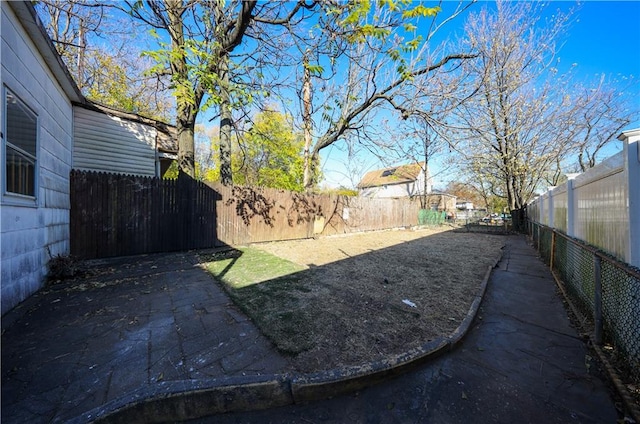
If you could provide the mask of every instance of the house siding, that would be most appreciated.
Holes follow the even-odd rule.
[[[424,190],[424,175],[422,173],[418,175],[416,180],[411,182],[405,182],[394,184],[388,184],[376,186],[361,188],[359,192],[360,196],[375,198],[393,198],[410,197],[422,194]],[[427,187],[427,193],[431,192],[431,183]]]
[[[35,201],[3,194],[0,203],[0,258],[1,314],[5,313],[40,288],[47,273],[47,264],[50,257],[69,253],[69,177],[72,161],[72,150],[73,114],[71,102],[40,54],[38,49],[22,26],[8,2],[1,2],[1,12],[2,45],[1,50],[1,82],[30,107],[38,115],[37,194]],[[4,180],[4,168],[1,173]]]
[[[130,121],[101,112],[87,109],[79,106],[74,106],[74,138],[73,169],[151,176],[156,176],[156,141],[157,129],[144,124]]]
[[[361,195],[365,197],[388,198],[393,198],[406,197],[410,196],[416,192],[414,188],[415,184],[413,181],[409,183],[389,184],[388,185],[372,187],[361,189]]]

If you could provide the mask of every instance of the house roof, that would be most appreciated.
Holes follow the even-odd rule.
[[[403,165],[396,167],[392,167],[370,171],[364,175],[357,187],[360,188],[374,187],[388,185],[398,184],[416,181],[423,170],[424,162]]]

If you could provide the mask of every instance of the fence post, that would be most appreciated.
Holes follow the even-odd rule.
[[[549,202],[548,209],[548,226],[553,229],[555,228],[555,224],[554,220],[555,216],[554,193],[555,186],[550,186],[547,191],[548,195]]]
[[[580,174],[576,173],[569,173],[565,175],[569,178],[566,184],[567,194],[567,223],[566,221],[567,229],[567,235],[571,237],[575,237],[575,214],[574,191],[574,179]]]
[[[640,267],[640,245],[637,240],[640,240],[640,186],[637,181],[640,181],[640,129],[629,130],[624,132],[617,138],[623,141],[623,147],[624,167],[627,179],[626,183],[628,192],[629,233],[628,238],[629,249],[627,261],[633,266]]]
[[[595,280],[594,297],[594,333],[595,343],[599,345],[602,344],[603,323],[602,310],[602,290],[601,267],[601,257],[594,253],[594,276]]]
[[[553,270],[554,264],[554,257],[555,245],[556,231],[552,229],[551,240],[550,259],[550,269]]]
[[[545,194],[543,194],[538,197],[537,201],[538,207],[538,214],[537,221],[540,225],[545,223],[545,214],[544,216],[545,210]]]

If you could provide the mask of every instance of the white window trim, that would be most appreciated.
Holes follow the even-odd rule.
[[[1,179],[2,183],[0,188],[2,195],[2,204],[29,207],[38,207],[39,180],[40,142],[40,132],[39,117],[35,110],[19,95],[13,90],[3,84],[2,89],[2,102],[1,143],[1,159],[0,163],[2,175]],[[35,116],[36,122],[36,138],[34,172],[34,195],[32,196],[7,191],[6,182],[6,152],[7,142],[6,138],[7,128],[7,92],[9,92],[20,101]],[[17,146],[13,146],[14,149],[21,151]]]

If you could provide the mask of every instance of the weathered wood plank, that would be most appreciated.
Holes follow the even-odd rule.
[[[178,180],[164,180],[156,178],[80,171],[74,170],[71,174],[71,244],[72,254],[82,258],[92,258],[206,248],[223,245],[238,245],[268,241],[309,238],[319,235],[331,235],[417,225],[419,203],[408,199],[375,199],[328,195],[312,195],[273,189],[242,187],[226,187],[219,184],[206,184],[184,177]]]

